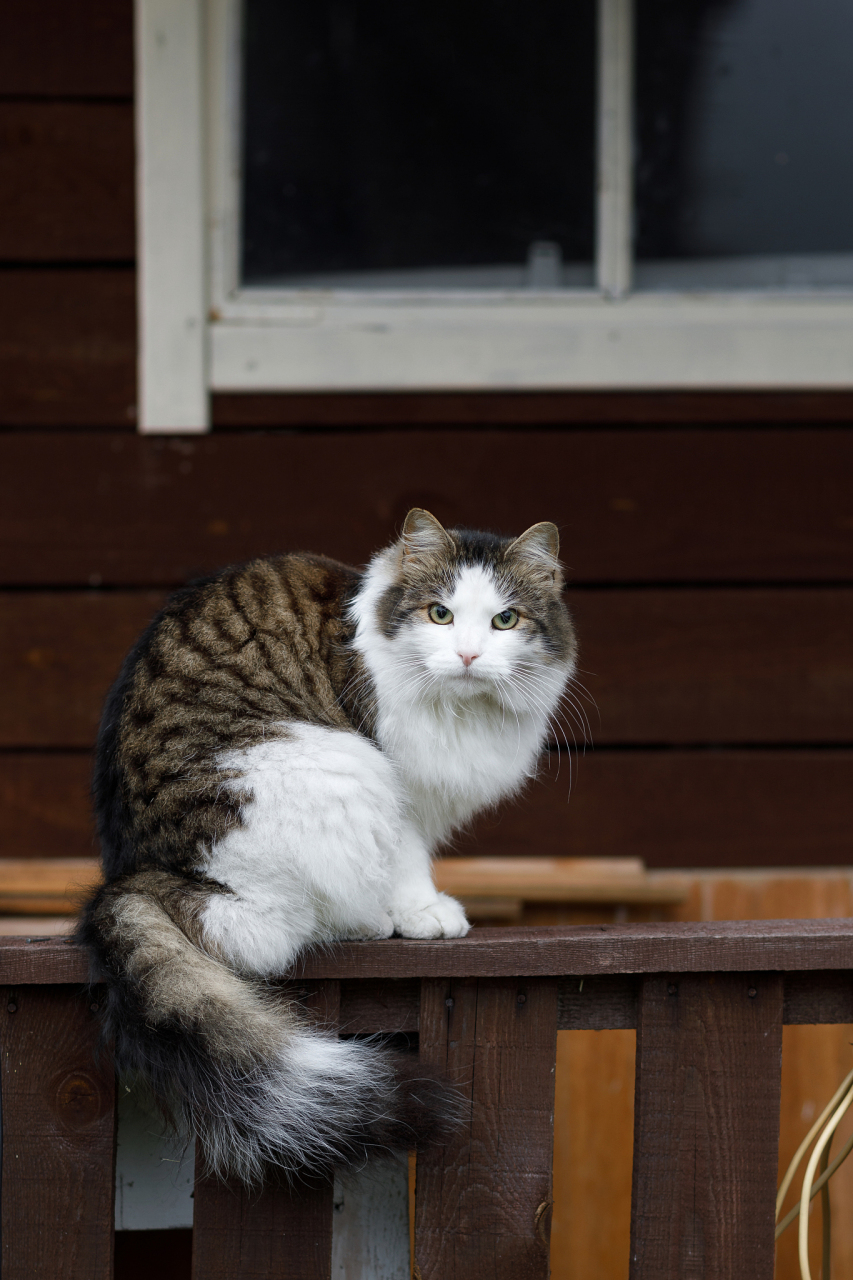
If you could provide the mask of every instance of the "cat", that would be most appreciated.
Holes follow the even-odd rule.
[[[290,1178],[363,1160],[371,1149],[423,1146],[451,1124],[456,1096],[448,1084],[420,1073],[412,1056],[311,1028],[266,982],[287,972],[304,948],[348,938],[462,938],[470,928],[460,903],[434,889],[430,861],[437,847],[482,809],[515,792],[532,776],[575,662],[576,636],[564,602],[557,528],[541,522],[514,539],[444,527],[427,511],[409,511],[398,539],[360,571],[317,555],[284,554],[232,567],[175,593],[135,645],[108,697],[98,738],[93,793],[105,879],[84,907],[77,937],[90,956],[93,981],[107,985],[103,1029],[115,1042],[118,1067],[142,1077],[178,1126],[195,1133],[207,1170],[252,1185],[274,1167]]]

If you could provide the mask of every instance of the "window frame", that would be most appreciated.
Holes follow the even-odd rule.
[[[208,430],[210,392],[497,391],[827,390],[853,388],[853,291],[631,292],[633,0],[598,0],[596,288],[534,291],[250,289],[239,286],[240,0],[136,0],[140,376],[140,431]]]

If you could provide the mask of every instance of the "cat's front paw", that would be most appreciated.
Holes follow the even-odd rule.
[[[419,939],[451,938],[464,937],[471,928],[460,902],[440,892],[434,900],[424,905],[408,907],[396,912],[392,911],[394,918],[396,933],[403,937]]]
[[[391,937],[395,930],[395,923],[390,915],[384,912],[373,919],[351,927],[347,932],[346,937],[353,940],[383,940]]]

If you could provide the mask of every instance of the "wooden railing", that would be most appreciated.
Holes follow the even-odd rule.
[[[417,1033],[420,1058],[451,1076],[469,1102],[469,1119],[447,1146],[418,1157],[413,1272],[419,1280],[529,1280],[547,1276],[557,1029],[637,1028],[631,1280],[772,1280],[783,1023],[853,1023],[853,920],[478,929],[465,940],[431,943],[400,940],[342,945],[333,954],[309,955],[288,982],[312,1014],[349,1032]],[[17,938],[0,940],[4,1028],[2,1047],[2,1279],[108,1280],[112,1273],[116,1082],[108,1060],[95,1061],[97,995],[85,992],[85,959],[69,942]],[[319,1279],[330,1276],[334,1212],[332,1184],[253,1194],[200,1177],[195,1190],[193,1272],[195,1280]],[[367,1275],[352,1258],[351,1277]]]

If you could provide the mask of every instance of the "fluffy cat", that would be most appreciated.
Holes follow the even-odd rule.
[[[105,1032],[115,1038],[118,1066],[144,1076],[170,1116],[197,1135],[208,1169],[252,1183],[271,1165],[291,1176],[363,1159],[369,1149],[423,1144],[439,1133],[453,1110],[453,1090],[419,1074],[413,1057],[314,1030],[265,988],[264,980],[287,972],[302,949],[344,938],[462,938],[470,928],[459,903],[434,889],[429,863],[437,846],[481,809],[518,790],[532,774],[575,660],[575,635],[563,601],[556,526],[538,523],[515,540],[443,526],[428,512],[411,510],[398,541],[375,556],[364,573],[316,555],[286,554],[231,568],[174,594],[131,652],[106,703],[97,747],[94,798],[106,880],[84,909],[78,937],[90,953],[94,981],[106,983]]]

